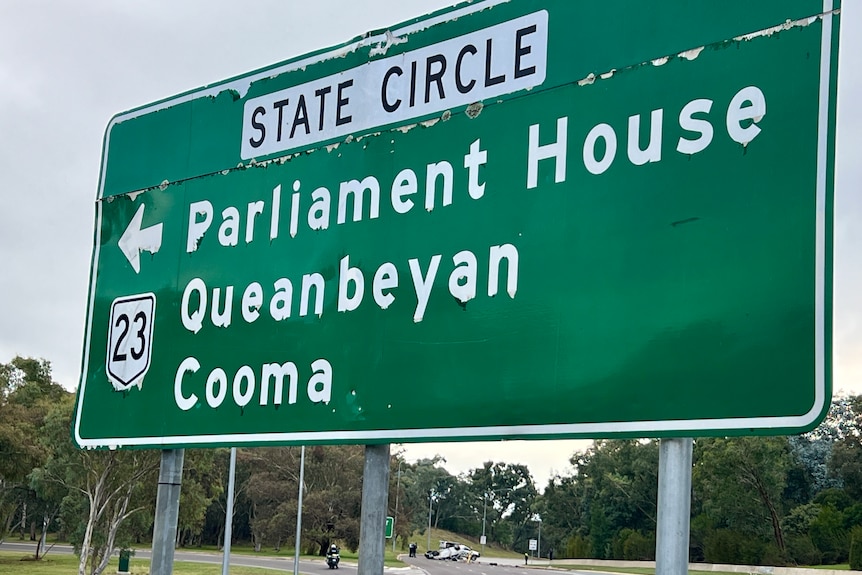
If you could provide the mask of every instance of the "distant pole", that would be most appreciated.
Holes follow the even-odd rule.
[[[229,476],[226,511],[226,521],[224,537],[223,553],[222,574],[225,575],[229,574],[230,555],[232,538],[232,528],[234,501],[235,483],[236,448],[232,447],[230,453]]]
[[[399,459],[399,464],[397,474],[396,498],[395,505],[395,515],[393,519],[392,547],[393,552],[395,552],[396,546],[396,541],[397,537],[395,531],[395,527],[398,521],[398,508],[399,500],[400,484],[400,480],[402,460]]]
[[[151,575],[173,575],[173,563],[177,532],[179,504],[184,456],[184,449],[170,449],[161,451],[161,458],[154,523],[151,570]]]
[[[385,530],[388,505],[390,449],[389,444],[367,445],[365,449],[365,461],[363,473],[358,571],[358,575],[383,575],[385,552]]]
[[[691,487],[693,440],[689,438],[679,439],[660,439],[658,491],[657,540],[656,545],[656,575],[687,575],[689,555]]]
[[[431,550],[431,527],[432,507],[433,497],[432,499],[433,490],[429,490],[429,503],[428,526],[428,534],[427,536],[428,540],[426,552]]]
[[[299,477],[298,498],[298,503],[296,529],[295,555],[294,560],[294,575],[299,575],[299,561],[301,545],[302,510],[303,503],[304,471],[305,447],[304,444],[301,448],[300,473]]]
[[[481,544],[482,548],[481,554],[484,555],[485,550],[486,534],[486,520],[487,498],[487,491],[483,495],[483,510],[482,533],[482,540]]]
[[[541,558],[541,533],[542,521],[540,517],[539,518],[538,535],[537,548],[537,552],[538,558]]]

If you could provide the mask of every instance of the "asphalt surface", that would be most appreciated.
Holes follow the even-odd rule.
[[[524,565],[522,559],[481,557],[478,561],[471,563],[427,559],[422,555],[411,559],[406,553],[399,557],[410,567],[395,568],[385,567],[384,574],[390,575],[536,575],[535,567],[548,567],[548,560],[541,561],[531,560],[530,565]],[[235,566],[260,567],[293,573],[293,558],[263,557],[232,553],[230,559],[230,565]],[[357,575],[357,567],[355,563],[341,561],[338,571],[330,570],[323,559],[318,560],[300,560],[299,567],[300,572],[307,575],[321,575],[328,572],[340,575]],[[175,561],[204,563],[221,565],[222,561],[222,553],[200,552],[177,549],[175,553]],[[29,542],[13,542],[0,543],[0,550],[27,553],[33,553],[35,545]],[[48,553],[73,554],[73,548],[68,545],[54,545]],[[131,560],[151,558],[151,551],[147,549],[137,549]],[[581,572],[568,572],[572,575],[577,575]]]
[[[547,559],[537,559],[531,558],[528,565],[524,564],[523,558],[506,558],[480,557],[476,562],[468,563],[462,561],[452,562],[453,561],[427,559],[421,555],[413,559],[403,554],[401,560],[422,571],[427,575],[536,575],[536,568],[546,569],[553,566]],[[595,572],[571,571],[567,570],[565,575],[596,575]]]

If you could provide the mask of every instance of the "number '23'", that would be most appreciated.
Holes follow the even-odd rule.
[[[147,320],[147,316],[142,310],[135,315],[133,320],[125,313],[120,314],[116,319],[114,327],[122,329],[116,343],[113,353],[112,361],[119,362],[127,360],[127,354],[119,350],[124,349],[124,343],[129,334],[132,324],[134,324],[134,332],[132,346],[129,350],[133,359],[138,361],[142,357],[146,349]]]

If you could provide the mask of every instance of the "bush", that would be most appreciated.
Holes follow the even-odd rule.
[[[819,565],[822,561],[822,555],[816,547],[809,536],[805,535],[787,536],[786,543],[787,550],[790,561],[797,565]]]
[[[615,536],[612,543],[612,550],[611,559],[624,559],[624,544],[632,534],[637,532],[629,528],[623,528]]]
[[[566,549],[566,558],[591,558],[591,549],[589,540],[580,535],[573,535],[567,540]]]
[[[782,552],[775,543],[769,543],[763,547],[760,559],[757,563],[760,565],[775,566],[785,566],[788,561],[786,552]]]
[[[858,526],[851,530],[850,540],[849,561],[850,570],[862,570],[862,527]]]
[[[627,560],[654,560],[655,556],[656,542],[654,534],[648,537],[638,532],[632,532],[623,544],[623,558]]]
[[[849,533],[843,526],[843,514],[831,505],[824,505],[821,509],[816,519],[810,525],[810,535],[813,542],[822,555],[822,559],[825,564],[834,564],[843,562],[847,559],[849,550]]]
[[[745,564],[752,565],[759,563],[765,547],[763,541],[757,539],[732,530],[724,529],[718,529],[708,534],[704,542],[704,557],[706,562],[711,563]]]

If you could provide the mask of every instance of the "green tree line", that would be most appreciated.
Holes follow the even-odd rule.
[[[570,458],[571,470],[551,479],[540,494],[526,465],[487,461],[456,477],[443,468],[441,458],[407,462],[397,449],[390,461],[389,514],[395,516],[396,542],[403,550],[414,535],[428,528],[444,529],[476,539],[484,533],[489,544],[519,552],[527,551],[530,539],[541,539],[540,555],[558,558],[654,559],[657,504],[658,441],[652,440],[602,440]],[[695,440],[692,485],[691,560],[718,563],[814,565],[847,562],[862,563],[862,400],[858,397],[835,398],[825,423],[808,434],[789,437],[703,438]],[[37,557],[48,549],[43,535],[50,532],[73,544],[80,557],[79,575],[99,575],[114,549],[150,546],[160,453],[155,450],[81,451],[69,439],[74,397],[52,379],[48,361],[18,357],[0,366],[0,539],[19,538],[35,540]],[[292,549],[295,541],[300,447],[239,448],[238,452],[233,526],[234,541],[248,542],[258,549]],[[364,448],[360,446],[308,446],[304,476],[302,539],[304,552],[321,555],[332,541],[354,551],[358,546]],[[224,543],[229,449],[188,449],[185,458],[177,543],[181,548]]]

